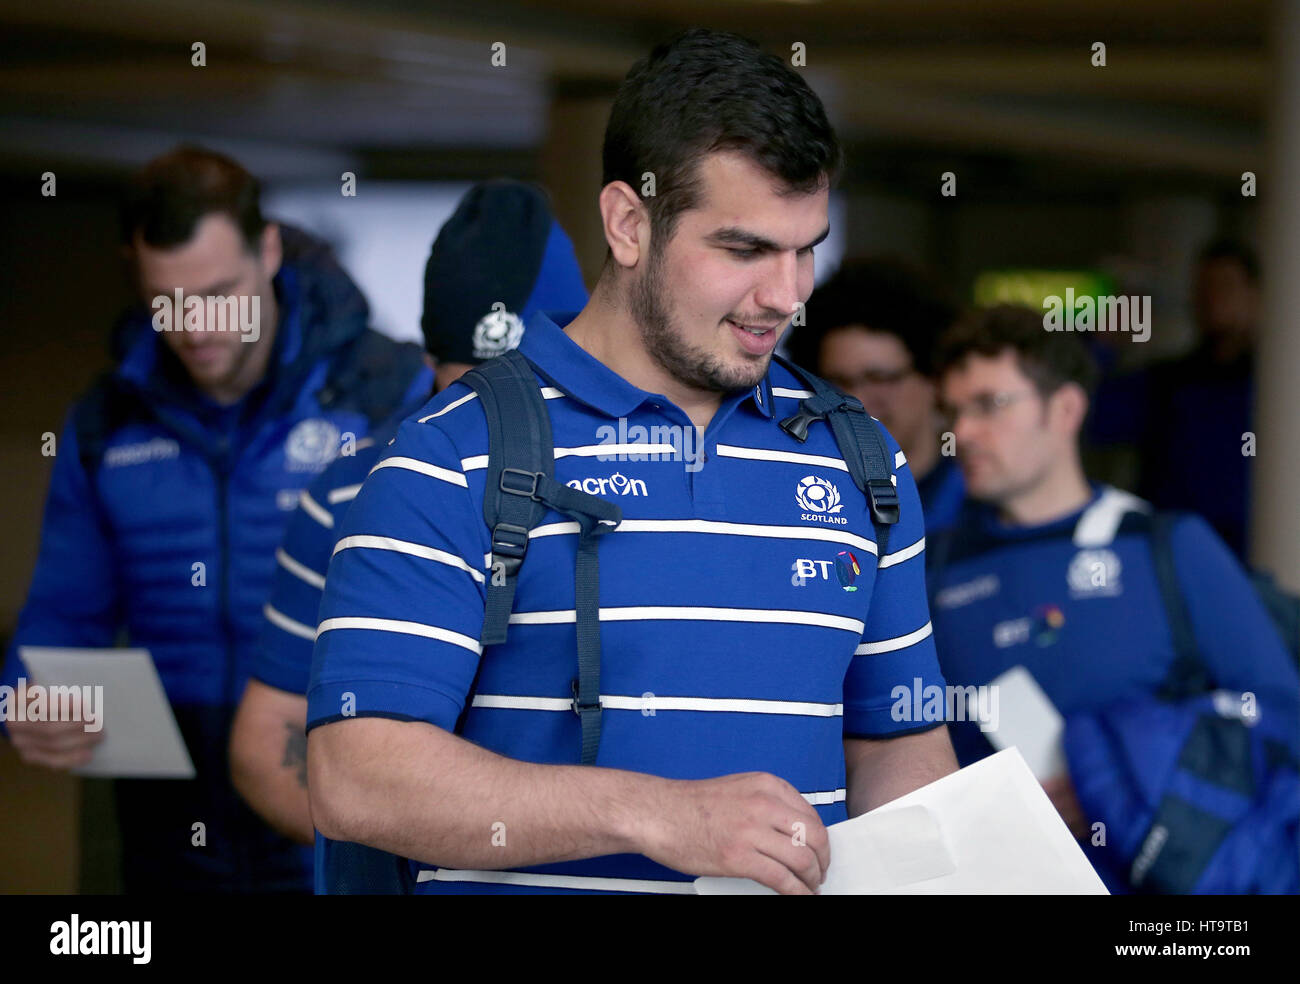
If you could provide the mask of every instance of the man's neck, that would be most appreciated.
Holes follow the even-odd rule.
[[[1050,473],[1033,488],[1012,497],[1001,504],[999,518],[1008,525],[1028,527],[1042,525],[1065,517],[1084,507],[1092,497],[1092,490],[1089,486],[1077,455]]]
[[[564,329],[572,341],[619,376],[640,389],[665,396],[684,411],[694,425],[705,429],[721,405],[723,395],[713,391],[700,390],[684,384],[665,369],[644,347],[639,327],[623,305],[610,297],[610,288],[603,283],[597,285],[588,304]]]

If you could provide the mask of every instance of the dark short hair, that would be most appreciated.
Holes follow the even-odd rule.
[[[852,326],[896,337],[908,351],[914,368],[923,375],[932,376],[934,371],[934,347],[940,334],[952,324],[957,312],[944,295],[921,271],[894,257],[876,257],[846,260],[835,273],[813,292],[805,307],[805,324],[793,329],[788,346],[794,362],[818,372],[822,340],[831,332]]]
[[[1020,369],[1045,398],[1067,383],[1075,383],[1091,396],[1099,377],[1096,364],[1079,335],[1074,333],[1047,331],[1042,312],[1021,305],[1003,304],[974,311],[961,319],[940,338],[936,358],[936,368],[940,376],[963,363],[972,356],[996,358],[1009,349],[1014,352]]]
[[[1228,260],[1236,262],[1243,270],[1252,283],[1259,283],[1259,263],[1257,255],[1253,248],[1244,241],[1229,237],[1221,237],[1206,244],[1198,254],[1198,264],[1219,260]]]
[[[810,193],[836,180],[842,159],[840,147],[820,100],[799,74],[777,56],[763,52],[754,42],[734,34],[694,28],[661,43],[632,67],[616,93],[604,136],[602,186],[620,180],[639,190],[646,172],[654,174],[655,194],[644,198],[650,216],[653,240],[661,244],[671,238],[679,214],[699,203],[698,163],[705,154],[729,150],[741,151],[784,184],[791,193]]]
[[[258,181],[236,161],[222,154],[192,145],[182,145],[148,162],[131,180],[124,198],[121,211],[121,233],[124,244],[133,244],[137,232],[149,246],[165,248],[189,242],[200,220],[209,214],[220,213],[229,216],[239,230],[246,249],[256,253],[266,222],[260,210],[260,187]]]

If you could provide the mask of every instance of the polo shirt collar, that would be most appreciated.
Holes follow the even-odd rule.
[[[562,330],[579,312],[538,312],[531,316],[518,348],[532,363],[570,396],[611,417],[626,417],[647,401],[666,400],[664,396],[645,391],[633,385],[583,349]],[[770,371],[756,387],[724,397],[720,410],[745,402],[764,418],[773,419],[773,404]]]

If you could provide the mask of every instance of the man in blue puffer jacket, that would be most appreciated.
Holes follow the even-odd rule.
[[[368,329],[369,305],[323,243],[265,220],[259,210],[257,181],[232,159],[184,146],[148,164],[135,179],[123,207],[123,231],[148,309],[127,313],[114,334],[119,363],[74,408],[59,440],[35,573],[0,683],[31,677],[17,655],[20,646],[107,647],[123,639],[150,651],[197,770],[195,780],[119,780],[115,782],[126,891],[309,891],[311,853],[272,831],[238,797],[230,785],[227,748],[231,717],[244,686],[281,535],[302,489],[339,453],[348,454],[373,425],[425,398],[433,380],[418,346],[394,342]],[[67,769],[88,761],[100,737],[72,723],[13,721],[6,730],[24,761]]]

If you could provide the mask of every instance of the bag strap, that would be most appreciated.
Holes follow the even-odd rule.
[[[899,502],[896,488],[891,479],[893,472],[887,444],[879,424],[866,411],[860,401],[836,389],[824,380],[780,356],[775,359],[814,393],[802,401],[796,413],[781,422],[780,427],[801,443],[807,440],[808,425],[815,420],[825,420],[831,428],[842,456],[857,487],[867,496],[877,542],[877,563],[886,554],[890,529],[899,519]]]
[[[506,642],[519,571],[528,551],[529,535],[550,508],[578,521],[579,529],[575,582],[578,672],[573,684],[574,709],[582,725],[582,764],[594,764],[600,738],[600,634],[598,537],[617,527],[623,517],[619,506],[554,480],[554,450],[549,414],[528,359],[514,349],[467,372],[462,379],[480,396],[490,433],[483,515],[491,533],[491,573],[488,581],[485,619],[480,639],[484,646]]]
[[[1203,693],[1210,689],[1211,682],[1200,654],[1187,605],[1178,581],[1172,546],[1173,528],[1177,518],[1175,514],[1157,511],[1150,515],[1150,547],[1158,587],[1172,637],[1175,656],[1168,675],[1159,692],[1160,696],[1171,700]]]

